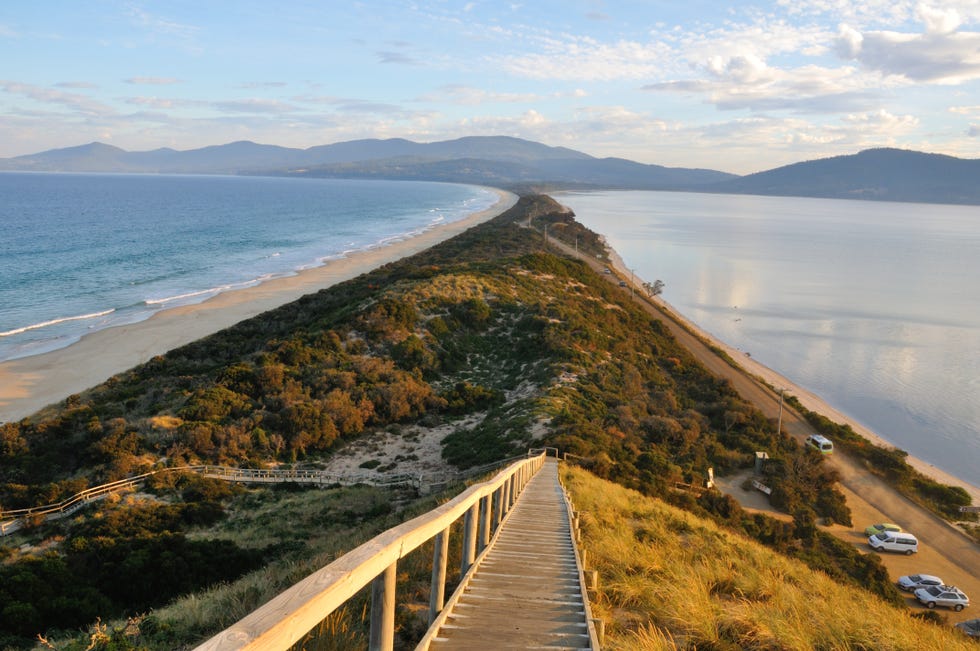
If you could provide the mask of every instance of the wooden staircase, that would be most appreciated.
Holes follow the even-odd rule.
[[[425,650],[582,649],[597,649],[595,631],[584,591],[582,567],[574,543],[569,508],[559,481],[556,460],[548,459],[544,466],[530,481],[487,549],[479,558],[417,649]]]

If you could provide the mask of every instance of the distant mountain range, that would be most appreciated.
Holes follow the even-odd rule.
[[[555,188],[663,190],[969,204],[980,205],[980,161],[897,149],[871,149],[856,154],[798,163],[742,177],[710,169],[672,168],[615,158],[598,158],[573,150],[510,137],[469,137],[430,143],[419,143],[403,139],[358,140],[300,149],[258,144],[246,141],[183,151],[166,148],[134,153],[106,144],[96,143],[0,160],[0,170],[15,171],[72,172],[257,174],[342,178],[373,178],[477,183],[512,188]]]

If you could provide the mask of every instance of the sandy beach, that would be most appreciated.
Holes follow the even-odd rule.
[[[51,404],[96,385],[114,375],[168,351],[295,300],[302,296],[353,278],[393,261],[415,254],[502,213],[517,202],[516,195],[492,188],[500,197],[491,208],[451,223],[439,225],[416,236],[381,247],[355,253],[288,277],[273,279],[254,287],[221,293],[202,303],[165,310],[144,321],[94,332],[68,347],[43,354],[0,363],[0,423],[22,419]]]

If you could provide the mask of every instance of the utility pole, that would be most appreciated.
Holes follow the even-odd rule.
[[[783,398],[784,388],[779,388],[779,407],[777,423],[777,436],[781,431],[781,419],[783,407]]]

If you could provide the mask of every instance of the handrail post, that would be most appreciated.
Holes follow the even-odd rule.
[[[490,538],[491,506],[492,504],[490,495],[487,495],[480,499],[480,515],[479,524],[478,547],[478,552],[482,552],[489,544]]]
[[[493,522],[493,531],[495,531],[499,528],[503,514],[503,487],[498,487],[493,494],[494,505]]]
[[[395,597],[397,561],[388,566],[383,573],[374,579],[372,585],[372,594],[369,651],[392,651],[394,646]]]
[[[443,608],[445,600],[445,592],[447,569],[449,537],[449,530],[448,528],[435,536],[434,541],[433,561],[432,578],[430,592],[429,625],[431,626]]]
[[[475,560],[479,502],[475,502],[472,507],[468,509],[464,518],[464,527],[463,544],[461,566],[461,574],[465,575]]]

